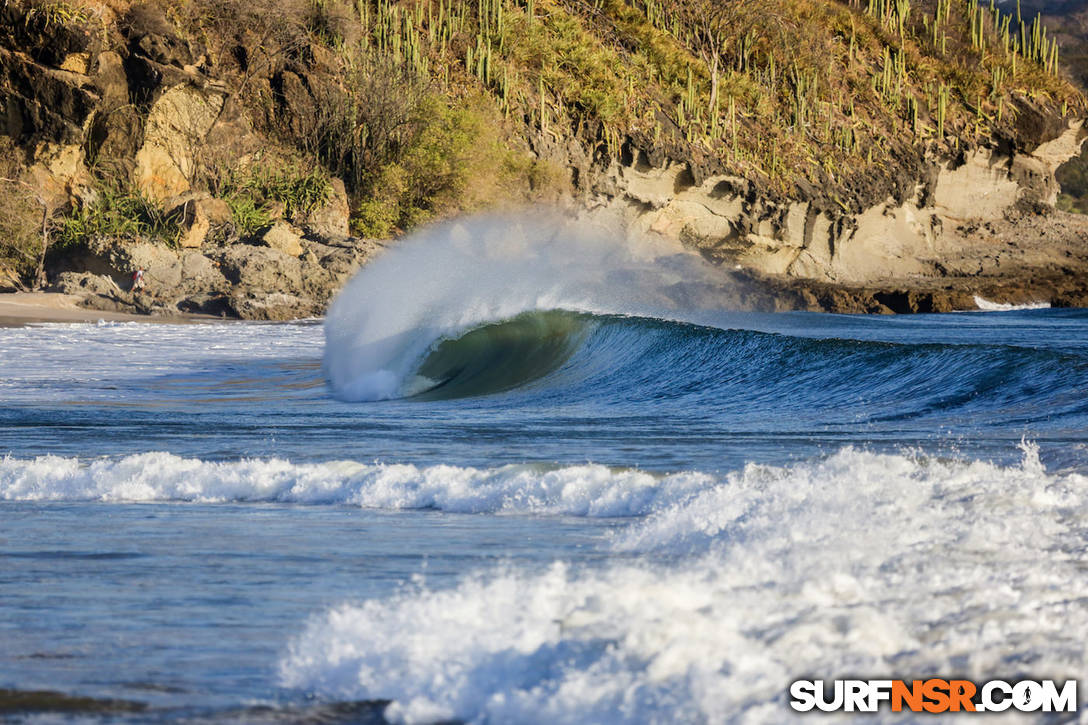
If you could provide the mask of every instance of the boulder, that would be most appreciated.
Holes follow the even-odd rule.
[[[314,246],[314,251],[318,258],[318,263],[328,274],[334,292],[346,283],[359,269],[362,265],[382,249],[382,244],[373,241],[356,238],[347,238],[342,244],[335,247],[327,246]]]
[[[138,269],[145,269],[145,281],[149,289],[164,291],[178,287],[182,282],[181,263],[177,255],[169,249],[161,245],[145,242],[122,246],[118,255],[121,270],[130,275]]]
[[[227,305],[232,313],[241,319],[280,321],[311,317],[321,314],[321,306],[311,299],[281,292],[262,294],[235,292],[227,299]]]
[[[190,217],[198,212],[208,219],[213,226],[219,226],[231,222],[231,209],[225,201],[212,197],[208,192],[187,192],[180,195],[172,197],[164,201],[163,208],[168,215],[176,216],[183,222],[188,222]]]
[[[281,252],[297,259],[303,252],[301,235],[297,229],[282,221],[277,221],[266,231],[260,237],[261,244]]]
[[[65,272],[60,274],[58,278],[50,287],[50,291],[79,296],[98,295],[109,297],[121,291],[110,277],[86,272]]]
[[[230,221],[231,213],[227,204],[221,200],[212,198],[209,194],[189,192],[167,200],[164,205],[168,215],[176,219],[183,230],[178,244],[183,248],[200,248],[205,243],[212,228],[222,226]]]
[[[344,183],[339,179],[333,179],[331,183],[331,192],[328,200],[325,205],[312,211],[303,224],[307,234],[316,238],[341,237],[349,235],[349,222],[350,212],[348,199]]]
[[[228,282],[257,290],[270,291],[298,292],[301,288],[301,266],[298,260],[276,249],[237,244],[227,248],[220,258],[221,270]]]

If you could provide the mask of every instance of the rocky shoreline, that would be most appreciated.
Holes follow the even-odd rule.
[[[250,242],[175,251],[156,244],[103,244],[65,262],[74,268],[58,272],[50,291],[66,295],[79,306],[92,311],[169,318],[185,315],[248,320],[288,320],[322,316],[334,295],[360,267],[390,243],[343,236],[324,238],[280,222]],[[956,251],[916,260],[926,271],[856,285],[762,273],[745,268],[721,267],[721,284],[711,293],[713,302],[730,309],[768,311],[800,310],[839,313],[937,313],[979,309],[979,298],[993,304],[1048,304],[1054,307],[1088,308],[1088,216],[1051,210],[1011,213],[997,220],[971,223],[946,231],[940,247]],[[132,291],[131,272],[145,269],[145,289]]]
[[[148,242],[133,243],[103,240],[65,257],[53,274],[55,281],[48,290],[78,297],[80,305],[89,309],[159,316],[194,314],[249,320],[286,320],[320,316],[337,291],[372,256],[383,247],[384,243],[336,234],[321,234],[312,227],[297,227],[279,220],[244,242],[218,244],[204,240],[201,246],[172,248]],[[132,274],[143,269],[144,289],[133,290]]]
[[[1056,211],[1058,167],[1080,152],[1086,133],[1084,98],[1053,69],[990,47],[930,48],[929,32],[900,25],[897,39],[884,33],[885,18],[833,3],[823,9],[840,22],[815,28],[825,46],[813,49],[814,78],[831,68],[821,97],[812,81],[784,80],[774,53],[796,50],[767,39],[765,72],[736,71],[773,102],[761,104],[733,98],[727,127],[698,121],[698,96],[718,83],[702,77],[697,53],[630,8],[612,7],[611,29],[630,34],[630,52],[650,52],[656,38],[675,50],[661,71],[687,82],[677,108],[674,83],[639,100],[634,78],[596,89],[637,115],[609,126],[582,102],[565,104],[543,75],[523,88],[500,88],[443,43],[426,49],[445,81],[435,90],[439,74],[387,64],[365,40],[386,32],[350,7],[334,18],[317,6],[308,25],[291,13],[265,18],[242,3],[183,17],[153,3],[91,5],[65,19],[30,0],[18,0],[0,12],[0,233],[0,290],[45,290],[75,296],[86,309],[167,317],[186,313],[257,321],[319,317],[347,278],[389,243],[351,235],[385,237],[430,221],[506,206],[556,202],[576,220],[631,237],[649,236],[702,255],[722,271],[715,292],[722,306],[741,309],[897,313],[974,309],[976,295],[995,302],[1088,306],[1088,228],[1084,218]],[[392,103],[373,119],[336,115],[353,96],[343,78],[351,68],[363,68],[364,86],[392,102],[414,83],[430,100],[405,109]],[[582,42],[614,54],[610,27],[576,13],[568,18],[586,26]],[[892,94],[890,52],[927,58],[933,67],[904,68]],[[394,133],[376,147],[369,132],[385,124],[416,128],[411,139]],[[956,91],[932,70],[977,67]],[[804,97],[799,108],[777,107],[785,89]],[[963,15],[945,30],[965,34],[975,23]],[[852,30],[846,58],[840,26],[847,19]],[[132,274],[143,269],[144,289],[132,290]],[[481,103],[499,103],[486,115],[471,115]],[[719,124],[727,115],[707,97]],[[986,103],[976,92],[980,83],[989,89]],[[252,32],[231,17],[259,24]],[[520,59],[507,58],[516,79]]]
[[[989,303],[1015,305],[1045,304],[1062,308],[1088,308],[1088,216],[1051,210],[1045,213],[1016,213],[991,221],[969,223],[946,232],[942,247],[952,250],[931,258],[917,259],[926,269],[925,273],[889,278],[863,285],[854,285],[766,276],[755,277],[775,299],[775,309],[798,309],[844,313],[934,313],[979,309],[978,297]]]

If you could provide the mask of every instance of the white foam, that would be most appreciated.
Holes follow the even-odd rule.
[[[454,588],[436,591],[422,583],[387,600],[342,605],[312,619],[280,662],[281,683],[332,698],[393,698],[387,716],[397,722],[429,722],[450,717],[472,722],[568,723],[581,722],[781,722],[789,716],[784,694],[793,678],[965,675],[973,679],[1081,676],[1088,661],[1088,579],[1083,573],[1088,525],[1088,477],[1046,474],[1029,445],[1021,465],[1010,467],[843,450],[826,460],[787,467],[749,466],[690,500],[659,511],[615,539],[617,550],[643,553],[599,568],[575,569],[558,563],[542,574],[496,569],[467,578]]]
[[[54,456],[25,459],[0,459],[0,499],[21,501],[196,502],[271,502],[313,504],[341,504],[380,509],[430,509],[466,513],[524,513],[600,517],[623,517],[641,515],[685,499],[715,482],[704,474],[675,474],[662,479],[637,470],[614,470],[598,465],[585,465],[549,470],[526,466],[509,466],[491,469],[435,466],[364,464],[348,461],[314,464],[295,464],[280,459],[209,462],[159,452],[129,456],[119,460],[82,461]]]
[[[666,291],[675,284],[715,278],[712,269],[696,255],[642,241],[636,244],[617,235],[593,237],[571,225],[529,214],[521,217],[483,217],[426,229],[399,243],[370,263],[337,295],[327,315],[324,367],[337,398],[356,401],[399,397],[423,355],[435,342],[487,322],[504,320],[526,311],[560,309],[585,312],[660,315],[669,309]]]
[[[986,299],[978,295],[974,295],[974,301],[979,310],[986,311],[1012,311],[1023,310],[1046,309],[1052,308],[1050,302],[1035,302],[1020,304],[994,302]]]

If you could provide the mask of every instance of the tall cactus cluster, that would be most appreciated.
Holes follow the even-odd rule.
[[[859,168],[882,163],[883,152],[894,143],[950,150],[961,144],[980,142],[1012,121],[1017,98],[1078,112],[1083,99],[1060,77],[1058,45],[1039,17],[1029,20],[999,7],[991,0],[479,0],[354,0],[369,50],[393,58],[426,82],[453,94],[473,83],[493,96],[504,114],[553,139],[569,135],[596,138],[605,154],[617,153],[621,138],[633,133],[716,157],[741,172],[761,173],[775,184],[813,173],[833,181]]]

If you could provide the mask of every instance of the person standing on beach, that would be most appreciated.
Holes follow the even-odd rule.
[[[144,276],[145,272],[142,268],[134,272],[132,277],[133,281],[132,288],[133,293],[144,290],[145,285]]]

